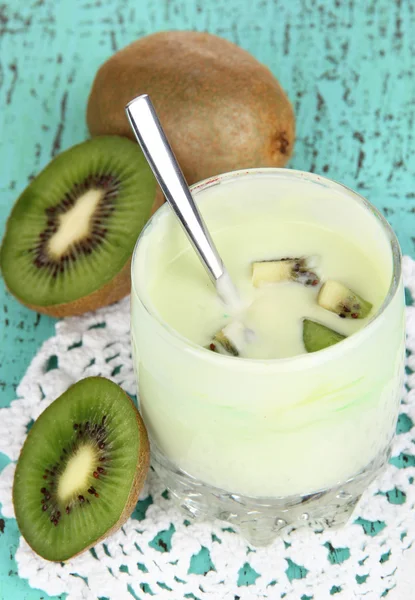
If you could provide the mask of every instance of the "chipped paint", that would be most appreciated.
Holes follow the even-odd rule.
[[[1,156],[0,237],[12,204],[31,178],[57,153],[86,138],[85,110],[87,97],[96,70],[112,53],[143,34],[166,29],[193,29],[215,33],[236,42],[252,53],[272,70],[289,94],[297,115],[297,139],[291,167],[321,173],[359,191],[381,209],[398,233],[404,252],[415,255],[415,37],[415,4],[410,1],[371,0],[367,2],[331,0],[251,0],[249,7],[239,0],[207,0],[203,2],[188,0],[123,0],[86,0],[76,3],[70,0],[4,0],[0,4],[0,149]],[[54,320],[22,308],[5,290],[0,283],[0,406],[15,398],[17,385],[42,341],[53,334]],[[8,554],[15,549],[17,535],[14,526],[7,524],[0,549],[1,576],[11,570],[8,584],[9,596],[37,600],[40,594],[17,579],[15,565]],[[407,455],[401,455],[402,466],[407,466]]]

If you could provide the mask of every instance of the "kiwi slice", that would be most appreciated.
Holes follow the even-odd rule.
[[[367,317],[372,308],[372,304],[365,300],[354,292],[342,284],[336,281],[329,280],[324,283],[318,295],[318,304],[324,308],[337,314],[342,318],[346,318],[361,319]]]
[[[128,518],[135,506],[149,467],[149,445],[146,430],[139,414],[132,401],[115,383],[100,377],[89,377],[73,385],[42,413],[32,427],[22,449],[17,465],[14,479],[13,496],[16,517],[20,532],[35,552],[47,560],[64,561],[89,548],[121,526]]]
[[[303,319],[303,341],[305,347],[308,353],[319,351],[341,341],[347,337],[317,322],[307,319]]]
[[[59,155],[35,178],[18,199],[10,215],[0,253],[0,265],[7,288],[24,304],[40,312],[59,317],[78,314],[115,302],[130,292],[130,260],[137,238],[150,214],[156,193],[155,179],[138,145],[124,138],[113,136],[95,138],[73,147]]]
[[[284,258],[280,259],[252,262],[252,282],[255,287],[259,287],[264,284],[275,283],[285,281],[294,281],[307,286],[316,286],[319,282],[319,278],[317,274],[310,269],[307,258]]]

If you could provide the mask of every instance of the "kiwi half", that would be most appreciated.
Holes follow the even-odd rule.
[[[143,422],[131,399],[115,383],[100,377],[90,377],[73,385],[41,414],[30,431],[21,452],[14,477],[13,498],[16,517],[21,534],[36,553],[49,561],[64,561],[89,548],[116,530],[127,520],[135,506],[149,467],[149,443]]]
[[[6,285],[12,294],[24,304],[40,312],[59,317],[78,314],[115,302],[130,292],[130,259],[138,236],[150,215],[156,194],[156,183],[151,171],[138,145],[125,138],[103,135],[73,147],[55,158],[33,181],[18,199],[10,215],[0,253],[0,265]]]

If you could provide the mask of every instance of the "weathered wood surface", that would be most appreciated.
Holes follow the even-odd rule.
[[[86,137],[85,111],[88,92],[97,67],[115,51],[140,36],[163,29],[187,29],[207,30],[236,42],[269,66],[288,92],[297,113],[297,144],[291,166],[324,174],[360,191],[382,210],[397,232],[405,253],[415,254],[415,3],[411,0],[325,0],[198,0],[10,0],[0,7],[0,236],[12,203],[29,181],[55,154]],[[0,297],[0,403],[7,404],[14,396],[16,386],[41,342],[53,333],[53,321],[22,308],[6,293],[1,282]],[[44,596],[17,580],[12,556],[17,537],[14,522],[8,521],[0,548],[0,596],[34,600]]]

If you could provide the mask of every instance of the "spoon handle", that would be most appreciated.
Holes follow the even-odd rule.
[[[198,209],[194,201],[179,165],[163,130],[149,96],[145,94],[138,97],[128,103],[125,110],[131,126],[139,144],[166,198],[179,220],[190,241],[198,254],[215,286],[217,282],[226,272],[225,268]]]

